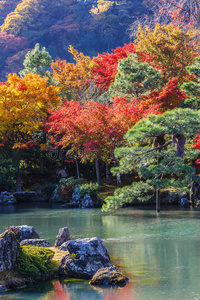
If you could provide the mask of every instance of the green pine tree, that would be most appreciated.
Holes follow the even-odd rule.
[[[161,86],[162,80],[160,71],[155,69],[147,63],[139,62],[137,60],[137,55],[131,54],[125,59],[119,60],[118,67],[118,72],[115,78],[115,81],[111,84],[110,89],[111,96],[121,96],[130,95],[131,97],[135,96],[139,97],[141,95],[149,92],[152,90],[159,89]]]
[[[112,169],[112,173],[116,175],[131,173],[136,171],[138,174],[138,180],[133,182],[131,186],[116,189],[113,196],[105,198],[106,203],[103,208],[103,211],[114,210],[126,203],[132,203],[134,199],[141,201],[148,201],[156,190],[159,197],[159,191],[163,189],[168,189],[175,188],[178,192],[189,191],[189,185],[191,181],[198,178],[194,175],[194,169],[190,166],[190,162],[196,159],[198,155],[196,151],[190,143],[199,130],[200,124],[200,112],[195,110],[178,108],[160,115],[152,115],[136,124],[133,128],[129,130],[125,136],[127,140],[127,146],[116,149],[115,154],[120,163],[118,167]]]

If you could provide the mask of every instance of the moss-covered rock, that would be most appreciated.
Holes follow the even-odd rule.
[[[29,279],[30,283],[36,282],[39,280],[44,280],[53,277],[55,277],[56,272],[58,268],[56,264],[52,260],[54,253],[52,250],[47,248],[34,246],[22,246],[18,258],[17,257],[16,269],[21,277]]]
[[[94,275],[90,282],[91,285],[104,286],[109,286],[107,285],[116,286],[122,286],[126,285],[129,281],[127,277],[126,277],[114,266],[110,267],[104,268],[98,270]]]

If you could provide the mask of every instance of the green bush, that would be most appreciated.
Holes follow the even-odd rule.
[[[21,276],[25,278],[29,278],[30,282],[34,282],[43,279],[41,280],[51,277],[52,274],[54,270],[54,264],[52,261],[53,255],[54,257],[54,252],[51,250],[43,247],[29,246],[22,246],[21,249],[20,253],[17,260],[16,267],[17,270],[20,275]]]
[[[93,183],[92,182],[84,184],[79,187],[79,192],[82,197],[84,197],[85,194],[89,194],[91,196],[97,196],[99,188],[99,187],[98,183]]]
[[[59,185],[63,185],[67,187],[73,187],[71,188],[75,187],[75,185],[83,183],[83,179],[77,179],[74,177],[70,177],[68,178],[64,178],[60,179],[59,184]]]
[[[47,184],[39,186],[37,189],[38,190],[43,194],[47,195],[50,199],[50,197],[54,191],[57,186],[57,184],[53,183],[47,183]]]

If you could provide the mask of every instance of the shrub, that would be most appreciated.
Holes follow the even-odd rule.
[[[89,194],[91,196],[97,196],[99,188],[99,187],[98,183],[93,183],[92,182],[84,184],[79,187],[79,192],[82,197],[84,197],[85,194]]]

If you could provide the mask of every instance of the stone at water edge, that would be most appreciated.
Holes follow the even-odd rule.
[[[82,201],[82,208],[93,208],[95,206],[94,203],[94,202],[89,194],[85,194],[85,195]]]
[[[0,293],[4,293],[8,291],[7,287],[4,285],[0,285]]]
[[[0,235],[0,272],[5,270],[9,270],[13,268],[16,262],[17,258],[19,254],[19,244],[14,233],[11,231],[8,230],[6,231]]]
[[[22,225],[20,226],[11,226],[10,225],[9,230],[14,232],[15,234],[17,231],[19,238],[19,242],[23,241],[21,240],[30,239],[39,239],[39,235],[38,234],[33,226]]]
[[[188,199],[185,197],[183,197],[182,199],[181,197],[180,204],[179,203],[180,207],[185,208],[186,208],[190,207],[190,203]]]
[[[58,247],[60,246],[65,242],[69,240],[70,240],[70,236],[69,232],[68,227],[63,227],[65,228],[60,228],[54,244],[54,247]]]
[[[81,186],[79,183],[77,186],[76,184],[72,195],[72,203],[75,205],[73,206],[79,207],[81,201],[81,197],[79,189],[80,185]]]
[[[52,247],[53,245],[49,242],[44,239],[24,239],[26,240],[22,240],[20,243],[20,246],[29,245],[33,245],[39,247]]]
[[[76,239],[78,240],[69,241],[63,244],[59,249],[60,250],[68,251],[69,253],[64,256],[60,264],[59,270],[60,274],[65,276],[70,277],[85,279],[91,279],[98,269],[112,266],[108,251],[107,251],[100,238],[94,237],[95,238]]]
[[[100,269],[95,273],[90,282],[90,285],[105,286],[125,286],[129,281],[129,279],[125,276],[114,266],[110,267]]]
[[[0,204],[13,204],[17,202],[15,198],[12,193],[5,191],[6,192],[1,192],[0,195]]]

